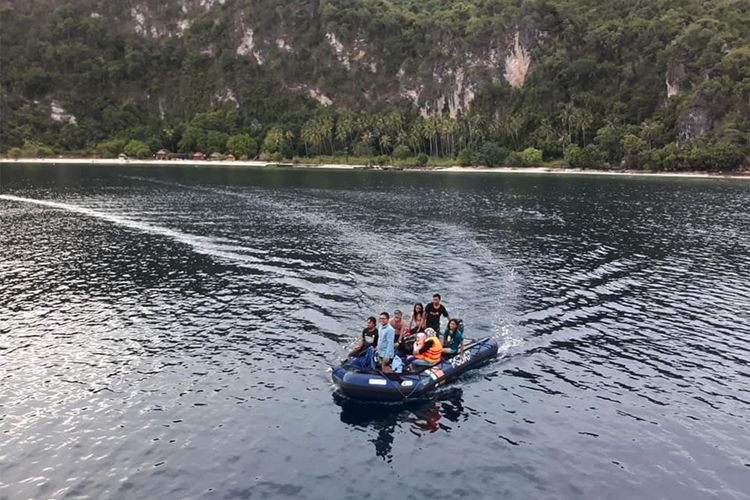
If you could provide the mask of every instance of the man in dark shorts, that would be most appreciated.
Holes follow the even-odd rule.
[[[368,348],[370,347],[377,348],[379,334],[379,330],[376,326],[376,318],[371,316],[367,318],[366,325],[362,332],[361,338],[353,350],[349,353],[348,358],[352,358],[358,356]]]
[[[433,296],[432,302],[426,305],[423,322],[423,328],[431,328],[437,332],[441,331],[440,328],[440,317],[444,316],[450,320],[450,316],[444,305],[441,304],[441,297],[439,293],[435,293]]]

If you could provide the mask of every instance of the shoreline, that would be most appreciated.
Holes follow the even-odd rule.
[[[309,169],[346,170],[391,171],[446,173],[540,174],[551,175],[586,175],[671,178],[720,179],[735,179],[750,180],[750,173],[676,172],[648,172],[632,170],[621,170],[615,171],[591,169],[586,170],[560,167],[464,167],[460,166],[432,167],[367,166],[363,165],[331,163],[326,164],[271,162],[255,160],[245,161],[165,160],[135,160],[76,158],[41,158],[19,159],[0,158],[0,164],[45,164],[49,165],[70,164],[109,166],[192,166],[286,168]]]

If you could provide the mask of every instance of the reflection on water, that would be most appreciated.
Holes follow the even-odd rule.
[[[386,476],[405,497],[610,498],[748,498],[749,486],[750,368],[750,185],[741,181],[678,180],[194,168],[0,166],[0,498],[48,497],[147,498],[248,497],[359,498],[381,491]],[[342,356],[368,316],[427,301],[435,290],[442,292],[448,311],[464,319],[469,336],[494,335],[501,347],[497,360],[466,374],[432,400],[393,406],[358,404],[332,394],[329,369]],[[415,477],[432,478],[416,490]]]
[[[376,431],[376,436],[370,440],[374,445],[376,455],[388,462],[392,461],[392,447],[394,439],[394,432],[397,427],[407,424],[410,432],[416,436],[439,431],[450,431],[452,423],[458,423],[466,419],[465,410],[462,403],[462,391],[460,387],[448,387],[429,399],[413,400],[400,403],[372,403],[356,401],[334,392],[333,399],[341,408],[341,422],[357,427],[367,427]],[[441,423],[441,419],[445,419],[448,423]]]

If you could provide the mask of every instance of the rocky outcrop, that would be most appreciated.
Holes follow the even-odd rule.
[[[333,50],[337,60],[347,69],[352,69],[352,63],[360,63],[364,66],[375,72],[377,68],[377,63],[373,60],[366,60],[367,53],[364,49],[368,43],[363,37],[356,38],[353,42],[345,44],[334,32],[329,31],[325,33],[325,37],[328,43]]]
[[[50,119],[56,122],[64,123],[69,124],[78,124],[75,116],[67,112],[58,101],[52,99],[50,107]]]
[[[240,42],[235,51],[238,56],[252,56],[260,66],[264,63],[264,59],[259,49],[256,48],[254,37],[254,30],[249,28],[245,28]]]
[[[512,87],[519,88],[523,85],[531,63],[531,57],[526,47],[522,44],[520,39],[521,35],[520,29],[515,33],[513,45],[509,52],[506,56],[504,62],[504,76],[506,80]]]
[[[704,104],[697,94],[692,103],[679,115],[677,125],[678,141],[682,142],[697,138],[709,131],[713,127],[714,119],[708,106]]]
[[[667,69],[666,74],[666,89],[667,99],[680,94],[681,90],[681,83],[685,76],[684,64],[670,64]]]

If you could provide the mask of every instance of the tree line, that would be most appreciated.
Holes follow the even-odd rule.
[[[134,32],[129,7],[116,3],[76,0],[51,9],[46,2],[34,0],[0,8],[0,153],[13,156],[62,154],[147,156],[162,148],[177,152],[230,153],[237,157],[309,161],[321,157],[415,164],[450,161],[466,165],[527,165],[550,161],[581,168],[636,168],[660,170],[731,170],[746,164],[750,146],[750,4],[741,0],[719,0],[706,4],[697,0],[656,0],[629,6],[615,0],[426,1],[337,0],[274,2],[270,0],[232,1],[195,17],[183,34],[148,36]],[[447,106],[426,117],[415,103],[399,96],[398,73],[408,67],[411,80],[429,85],[441,67],[460,67],[471,54],[482,53],[488,40],[506,39],[514,32],[523,32],[533,64],[522,87],[514,88],[501,78],[487,78],[477,84],[471,107],[451,117]],[[344,67],[325,35],[335,32],[348,51],[361,39],[377,71],[353,59]],[[237,53],[239,18],[252,22],[259,58]],[[147,21],[171,30],[180,12],[178,3],[167,0]],[[334,100],[326,107],[299,89],[312,85]],[[70,115],[51,119],[49,110],[55,101]],[[281,39],[295,50],[277,47]],[[666,79],[675,90],[667,97]]]

